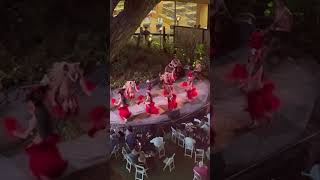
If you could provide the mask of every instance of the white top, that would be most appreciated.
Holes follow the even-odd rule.
[[[150,142],[151,143],[153,143],[155,147],[159,148],[160,147],[164,144],[163,137],[155,137],[157,138],[153,138]]]
[[[192,138],[188,137],[186,137],[185,140],[185,147],[188,148],[193,148],[195,143],[197,142]]]

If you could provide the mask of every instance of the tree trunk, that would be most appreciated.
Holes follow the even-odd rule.
[[[155,6],[157,4],[161,1],[159,0],[127,0],[125,3],[125,9],[116,17],[111,19],[110,30],[110,63],[114,62],[121,49],[124,47],[130,38],[135,32],[136,30],[140,25],[140,24],[143,20],[148,14]]]

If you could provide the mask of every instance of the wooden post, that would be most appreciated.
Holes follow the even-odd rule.
[[[165,46],[166,40],[166,30],[164,25],[163,27],[163,32],[162,37],[163,41],[162,39],[163,44],[161,45],[164,47],[161,47],[165,50],[163,51],[166,52]]]

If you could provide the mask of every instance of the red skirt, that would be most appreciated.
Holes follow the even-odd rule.
[[[264,87],[258,90],[250,92],[247,95],[248,105],[248,109],[247,109],[250,114],[250,115],[253,120],[257,120],[266,117],[267,112],[268,113],[272,113],[276,111],[280,108],[280,101],[278,97],[273,94],[273,90],[274,88],[273,84],[268,83],[264,85]]]
[[[169,94],[168,90],[165,88],[163,91],[163,96],[168,96]]]
[[[119,114],[119,116],[123,119],[128,119],[131,115],[131,113],[128,108],[128,105],[123,106],[125,107],[120,107],[118,108]]]
[[[150,114],[159,114],[159,109],[156,107],[155,106],[154,102],[150,102],[152,103],[146,105],[146,112]]]
[[[233,69],[231,73],[229,74],[228,79],[239,81],[242,81],[247,79],[248,77],[248,73],[246,67],[246,65],[244,64],[236,64]]]
[[[29,157],[29,167],[32,173],[40,180],[40,176],[45,176],[51,178],[57,178],[61,176],[67,167],[67,161],[63,160],[56,146],[57,141],[52,139],[53,138],[48,138],[39,144],[35,144],[27,148],[26,151]]]
[[[192,88],[192,89],[187,91],[187,95],[188,99],[192,99],[198,95],[196,88]]]
[[[169,111],[171,111],[177,108],[176,95],[173,95],[173,97],[170,101],[168,98],[168,107]]]

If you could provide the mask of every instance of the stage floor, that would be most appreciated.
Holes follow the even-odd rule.
[[[170,121],[173,115],[178,115],[174,118],[178,118],[191,113],[195,112],[200,109],[208,103],[209,99],[209,91],[210,85],[208,80],[199,80],[194,83],[197,89],[198,95],[193,101],[189,102],[186,96],[186,93],[184,88],[180,86],[181,82],[187,79],[181,79],[174,84],[174,86],[177,97],[178,108],[172,112],[168,112],[167,105],[167,98],[162,95],[162,89],[160,89],[158,85],[154,86],[151,92],[156,106],[160,109],[160,114],[154,115],[150,115],[145,112],[145,105],[143,104],[138,105],[136,104],[130,106],[129,111],[133,114],[126,124],[119,116],[117,108],[115,107],[111,107],[110,116],[110,122],[111,126],[114,125],[130,125],[134,126],[141,125],[155,124],[163,122]],[[146,94],[146,88],[141,88],[139,93],[135,95],[137,96]],[[110,98],[118,98],[118,96],[115,92],[111,92]]]

